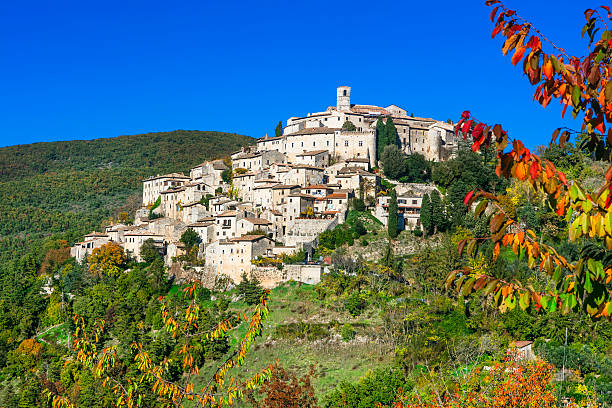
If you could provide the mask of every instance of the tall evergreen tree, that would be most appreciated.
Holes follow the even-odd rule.
[[[388,229],[388,233],[389,237],[393,238],[397,237],[398,233],[398,209],[397,198],[395,190],[393,189],[390,194],[389,206],[388,225],[387,224]]]
[[[387,145],[386,140],[386,128],[384,123],[382,117],[379,116],[376,125],[376,129],[377,151],[377,157],[380,161],[385,146]]]
[[[385,136],[386,145],[393,145],[397,146],[398,144],[398,136],[396,127],[391,117],[389,116],[386,121],[385,127],[385,131],[386,137]]]
[[[275,137],[282,136],[283,132],[283,128],[282,121],[279,121],[279,122],[275,129]]]
[[[440,195],[438,191],[434,190],[430,195],[431,207],[431,216],[434,232],[438,232],[446,230],[446,220],[445,213]]]
[[[423,197],[421,206],[420,215],[420,220],[425,234],[428,235],[432,233],[434,228],[432,216],[432,205],[431,200],[429,194],[425,194]]]

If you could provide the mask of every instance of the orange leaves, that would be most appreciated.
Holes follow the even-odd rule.
[[[552,79],[554,73],[553,66],[553,65],[550,59],[547,59],[546,63],[542,66],[543,73],[549,80]]]
[[[511,57],[511,62],[514,66],[515,65],[523,58],[525,51],[526,47],[522,46],[517,48],[512,58]]]

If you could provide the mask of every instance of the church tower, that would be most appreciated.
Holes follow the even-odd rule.
[[[337,111],[350,111],[351,104],[350,97],[351,87],[345,86],[341,86],[337,88]]]

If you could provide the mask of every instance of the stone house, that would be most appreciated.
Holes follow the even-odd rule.
[[[270,167],[271,164],[278,163],[287,163],[287,157],[285,154],[275,150],[271,150],[269,151],[262,151],[255,153],[244,153],[235,156],[232,163],[232,168],[234,169],[242,168],[252,172],[262,171],[263,170]]]
[[[78,262],[83,262],[86,258],[86,257],[92,253],[94,249],[98,248],[112,241],[107,234],[97,232],[93,232],[84,236],[84,242],[78,242],[73,245],[70,249],[70,256],[75,257]]]
[[[199,235],[202,244],[209,244],[217,240],[216,231],[217,233],[216,223],[213,221],[199,221],[187,225],[187,228],[191,228]]]
[[[421,228],[420,217],[420,212],[422,201],[422,196],[407,192],[398,196],[397,198],[398,208],[398,226],[399,230]],[[375,216],[385,225],[387,225],[388,219],[388,209],[390,197],[388,196],[381,196],[377,198],[375,212]]]
[[[298,193],[300,190],[300,185],[294,184],[289,185],[285,184],[278,184],[272,187],[272,208],[277,208],[284,204],[285,204],[287,197],[291,194]]]
[[[216,234],[217,240],[225,240],[237,237],[238,235],[238,220],[244,217],[243,213],[235,210],[229,210],[215,216]]]
[[[274,231],[272,222],[268,220],[263,218],[253,217],[246,217],[237,221],[237,230],[238,236],[247,235],[256,230],[264,231],[266,234],[270,234],[274,235]]]
[[[195,182],[202,182],[216,189],[223,184],[222,175],[223,171],[228,168],[222,160],[216,160],[212,161],[207,161],[199,165],[192,168],[190,172],[190,179]]]
[[[152,204],[158,199],[162,191],[164,191],[182,186],[190,181],[190,177],[184,175],[179,173],[172,173],[172,174],[153,176],[143,180],[143,190],[142,205],[145,206]]]
[[[127,255],[135,258],[139,262],[144,261],[140,255],[140,249],[142,245],[147,239],[151,239],[155,242],[156,246],[163,247],[164,245],[164,236],[148,232],[129,232],[124,234],[125,241],[123,244],[124,249]]]
[[[293,193],[288,196],[285,204],[283,208],[283,220],[286,224],[295,219],[302,217],[304,212],[310,207],[313,211],[314,216],[314,206],[315,198],[316,197],[304,194],[297,192],[299,193]]]
[[[296,159],[295,164],[301,164],[318,167],[325,167],[329,165],[329,150],[316,150],[314,151],[309,151],[301,153],[296,155]]]
[[[236,283],[240,282],[242,273],[250,275],[253,265],[251,261],[257,257],[262,256],[271,256],[274,243],[271,239],[263,235],[246,235],[226,241],[217,241],[211,244],[206,247],[205,262],[206,266],[211,267],[218,274],[223,274],[228,276]]]
[[[294,185],[305,186],[313,184],[319,184],[323,182],[324,178],[324,170],[322,167],[318,167],[302,164],[293,166],[287,173],[284,178],[283,183],[285,184]]]

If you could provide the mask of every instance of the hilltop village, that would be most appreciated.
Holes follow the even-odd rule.
[[[352,199],[358,197],[367,203],[374,216],[386,225],[390,197],[378,194],[381,178],[377,170],[377,121],[391,119],[397,128],[397,145],[407,155],[419,153],[432,162],[450,159],[458,147],[452,124],[432,119],[409,116],[405,110],[395,105],[385,107],[351,104],[351,87],[337,87],[336,106],[330,106],[325,111],[287,119],[281,135],[258,138],[255,145],[244,147],[227,158],[204,162],[190,169],[189,175],[177,173],[151,176],[143,180],[142,207],[136,211],[133,223],[108,225],[103,232],[92,232],[71,248],[71,255],[82,263],[92,251],[110,242],[118,243],[135,260],[142,261],[141,248],[145,242],[152,242],[163,256],[166,264],[176,275],[184,271],[180,261],[186,254],[186,248],[181,239],[186,230],[192,229],[199,238],[196,264],[188,269],[207,284],[212,285],[221,277],[227,277],[237,284],[244,274],[256,277],[265,288],[290,280],[316,284],[326,267],[324,260],[312,259],[318,236],[344,222]],[[430,185],[396,184],[399,224],[400,229],[420,228],[419,214],[423,195],[436,188]],[[286,256],[304,252],[303,262],[278,267]]]

